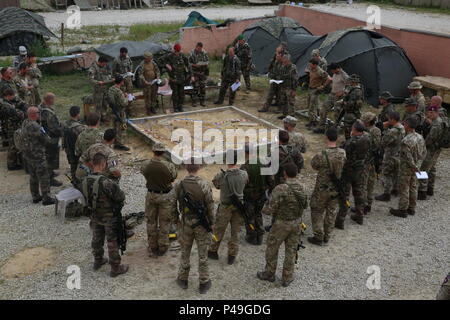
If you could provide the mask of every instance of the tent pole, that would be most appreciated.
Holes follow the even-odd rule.
[[[61,23],[61,44],[63,51],[65,51],[64,46],[64,23]]]

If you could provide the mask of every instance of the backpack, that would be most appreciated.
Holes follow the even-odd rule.
[[[21,152],[24,152],[26,148],[25,144],[24,137],[22,130],[22,128],[18,128],[14,133],[13,136],[14,144],[17,149]]]
[[[443,119],[443,129],[439,145],[440,148],[450,148],[450,125],[448,119]]]
[[[66,150],[75,150],[75,146],[78,136],[74,133],[73,129],[77,127],[78,126],[82,126],[82,124],[78,123],[73,123],[72,125],[68,126],[64,126],[63,133],[64,147],[65,145]]]

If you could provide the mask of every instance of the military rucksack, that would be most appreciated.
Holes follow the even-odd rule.
[[[443,126],[441,138],[439,143],[439,147],[442,148],[450,148],[450,127],[449,120],[447,119],[443,119]]]
[[[101,178],[104,178],[100,175],[90,175],[86,177],[85,177],[82,182],[82,194],[83,194],[85,198],[85,202],[90,209],[95,210],[97,207],[97,203],[99,195],[100,183]],[[94,179],[94,182],[90,191],[88,187],[88,179],[91,179],[90,178]],[[89,191],[93,192],[90,195]]]
[[[24,152],[26,148],[26,141],[25,141],[23,133],[22,128],[18,128],[14,133],[13,138],[15,147],[21,152]]]
[[[70,126],[64,126],[63,133],[64,144],[67,151],[68,150],[75,150],[75,145],[78,137],[75,133],[73,129],[79,126],[83,126],[82,124],[77,122],[73,122]]]

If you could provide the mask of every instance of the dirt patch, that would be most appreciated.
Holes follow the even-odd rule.
[[[50,267],[54,264],[54,257],[55,255],[54,250],[48,248],[40,247],[34,248],[28,248],[21,251],[16,254],[12,257],[1,267],[0,271],[1,275],[7,278],[17,278],[22,277],[36,273]]]

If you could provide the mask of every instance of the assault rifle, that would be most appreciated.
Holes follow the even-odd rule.
[[[126,251],[127,237],[126,226],[125,219],[123,219],[121,212],[123,205],[121,204],[113,204],[112,208],[113,210],[113,215],[114,221],[113,223],[115,231],[117,234],[117,242],[122,255]]]
[[[112,104],[110,104],[110,108],[112,109],[114,116],[115,114],[116,120],[114,121],[121,123],[124,130],[128,129],[127,128],[126,120],[122,119],[120,116],[119,112],[116,106]]]
[[[328,167],[330,171],[329,177],[335,189],[338,193],[339,202],[341,208],[349,208],[350,204],[348,200],[342,184],[342,181],[337,177],[335,173],[332,169],[329,160],[328,156],[324,150],[323,152],[322,152],[327,162]]]

